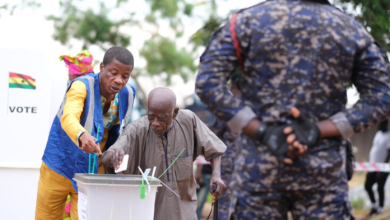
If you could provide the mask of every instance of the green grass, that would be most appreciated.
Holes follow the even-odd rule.
[[[360,197],[356,198],[358,199],[351,200],[351,204],[354,210],[359,211],[359,210],[363,210],[365,208],[364,204],[365,202],[364,198]]]

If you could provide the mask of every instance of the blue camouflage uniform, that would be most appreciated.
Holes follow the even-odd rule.
[[[233,198],[231,202],[231,219],[287,219],[287,211],[291,210],[294,219],[348,219],[350,214],[347,180],[344,168],[345,149],[341,147],[342,138],[347,139],[355,133],[363,131],[389,116],[390,98],[390,79],[388,71],[389,66],[372,37],[360,23],[332,6],[299,0],[276,0],[263,3],[238,12],[233,26],[229,23],[215,32],[200,60],[200,67],[196,82],[196,92],[201,99],[217,117],[226,122],[233,132],[238,133],[254,118],[271,123],[290,123],[294,120],[290,113],[291,107],[297,107],[305,117],[315,121],[330,120],[336,125],[343,137],[323,139],[300,159],[289,165],[281,164],[267,148],[258,141],[241,133],[237,138],[236,142],[239,152],[235,160],[233,179]],[[239,66],[238,60],[231,36],[231,29],[235,30],[243,59],[242,98],[231,96],[226,86],[226,82]],[[360,93],[360,99],[352,108],[346,109],[347,96],[346,89],[351,81]]]
[[[230,201],[232,194],[233,189],[229,186],[232,181],[232,177],[234,166],[234,159],[237,154],[237,148],[235,142],[237,135],[233,133],[227,125],[222,120],[216,119],[213,124],[210,128],[224,143],[227,147],[225,152],[221,158],[221,179],[223,180],[227,187],[223,194],[218,198],[218,218],[222,220],[228,219],[229,213],[229,209]]]

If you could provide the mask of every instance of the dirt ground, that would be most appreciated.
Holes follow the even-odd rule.
[[[370,217],[366,217],[366,212],[362,213],[355,213],[354,217],[355,217],[356,220],[390,220],[390,207],[387,207],[380,215],[376,215],[369,218]]]
[[[356,220],[390,220],[390,207],[389,207],[386,209],[379,215],[374,216],[370,218],[368,218],[365,216],[367,211],[365,210],[360,212],[354,213],[354,216]],[[206,220],[207,217],[210,212],[211,206],[211,204],[208,204],[208,203],[204,205],[204,207],[202,215],[202,220]],[[288,220],[293,220],[293,219],[290,215]],[[211,213],[210,220],[212,219],[213,213]]]
[[[367,208],[359,210],[354,210],[353,214],[356,220],[390,220],[390,206],[385,208],[383,212],[379,215],[373,216],[370,218],[366,218],[366,213],[370,210]],[[352,179],[350,180],[348,184],[350,189],[360,186],[364,184],[365,180],[366,173],[364,172],[355,172]],[[207,202],[204,206],[202,216],[202,220],[206,220],[207,216],[209,215],[211,208],[211,204]],[[212,219],[213,213],[211,213],[210,218],[210,220]],[[289,216],[289,220],[293,220],[291,216]]]

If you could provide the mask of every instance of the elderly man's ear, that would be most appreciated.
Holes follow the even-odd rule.
[[[175,108],[174,111],[173,115],[173,119],[175,119],[178,113],[179,109],[180,108]]]

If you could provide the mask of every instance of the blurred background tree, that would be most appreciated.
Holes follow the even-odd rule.
[[[140,48],[139,54],[145,63],[144,68],[136,68],[132,75],[142,91],[142,87],[138,82],[138,76],[159,76],[166,85],[172,84],[172,75],[179,75],[186,82],[190,77],[195,75],[199,57],[214,31],[229,19],[232,11],[227,14],[218,14],[218,7],[230,0],[127,0],[105,1],[73,0],[59,0],[60,8],[60,13],[50,15],[46,18],[53,21],[55,29],[53,38],[64,45],[72,46],[72,39],[76,39],[82,42],[82,49],[95,45],[99,46],[103,51],[114,45],[126,47],[132,46],[132,36],[137,35],[145,36],[143,44]],[[380,44],[384,47],[386,51],[390,51],[390,0],[329,0],[336,6],[351,14],[362,23]],[[39,0],[23,0],[18,4],[0,4],[0,11],[5,10],[12,12],[19,7],[39,7]],[[185,25],[196,23],[195,28],[189,28]],[[202,10],[201,15],[193,13],[198,9]]]
[[[12,1],[14,2],[10,3],[0,3],[0,12],[5,11],[5,12],[9,12],[12,16],[14,12],[14,11],[18,9],[31,8],[37,8],[41,6],[41,4],[35,0],[23,0],[19,2]]]
[[[363,24],[366,28],[376,40],[388,52],[390,52],[390,0],[333,0],[334,4],[345,11],[351,11],[349,8],[351,5],[355,12],[353,15],[359,22]]]
[[[184,32],[184,23],[181,21],[186,18],[190,18],[194,5],[184,0],[139,0],[135,1],[123,0],[118,0],[113,4],[108,2],[102,1],[94,5],[87,5],[88,1],[60,0],[60,4],[61,14],[51,15],[46,18],[54,22],[55,32],[53,38],[65,45],[71,46],[71,39],[75,38],[83,42],[83,49],[87,49],[92,45],[97,45],[104,51],[114,45],[126,47],[131,46],[131,35],[146,34],[147,35],[139,55],[147,62],[145,68],[136,68],[133,72],[132,76],[141,89],[141,93],[144,93],[137,77],[144,75],[153,76],[163,76],[163,79],[167,85],[171,85],[171,79],[174,74],[179,74],[185,82],[195,72],[196,68],[195,62],[196,56],[190,47],[177,45],[177,42],[182,40]]]

